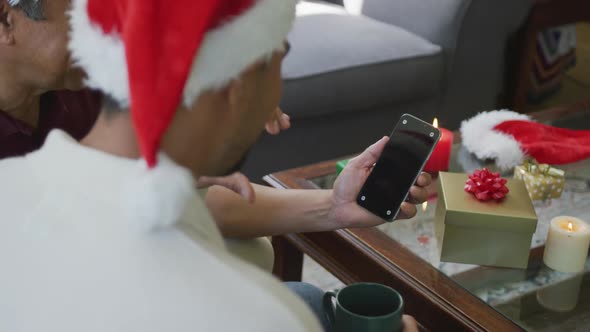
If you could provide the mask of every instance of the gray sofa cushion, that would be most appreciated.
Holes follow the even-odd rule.
[[[314,6],[327,6],[325,10],[299,10],[294,28],[289,37],[293,49],[283,63],[283,75],[285,82],[284,96],[281,105],[293,118],[306,118],[340,112],[363,110],[381,106],[427,98],[440,93],[444,62],[440,47],[398,27],[390,25],[362,16],[349,15],[343,9],[340,13],[334,10],[339,6],[314,4]]]

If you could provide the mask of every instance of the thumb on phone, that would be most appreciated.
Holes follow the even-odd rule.
[[[389,137],[385,136],[375,143],[367,148],[365,151],[358,156],[352,159],[347,166],[349,166],[360,169],[365,168],[370,168],[379,158],[383,150],[389,141]]]

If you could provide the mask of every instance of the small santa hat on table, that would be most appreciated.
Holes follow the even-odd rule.
[[[476,155],[480,160],[493,159],[501,169],[509,169],[522,163],[526,157],[531,157],[542,163],[558,165],[576,162],[590,157],[590,130],[572,130],[554,127],[536,122],[526,115],[507,110],[501,110],[481,113],[470,119],[462,122],[461,127],[462,143],[467,150]]]
[[[126,194],[126,204],[135,222],[148,229],[171,225],[178,221],[194,192],[194,181],[188,171],[179,167],[159,153],[160,141],[181,102],[188,107],[206,90],[224,87],[249,66],[283,48],[285,39],[292,25],[295,14],[295,0],[178,0],[172,1],[150,0],[74,0],[70,13],[71,31],[69,48],[75,61],[87,72],[87,85],[109,95],[123,106],[129,107],[143,160],[143,169],[133,181],[134,191]]]

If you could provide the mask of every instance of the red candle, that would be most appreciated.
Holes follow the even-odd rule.
[[[430,173],[436,173],[440,171],[447,171],[449,168],[450,156],[453,143],[453,136],[452,132],[448,130],[443,128],[439,128],[441,136],[423,170]],[[438,128],[438,120],[435,118],[433,122],[433,126]]]

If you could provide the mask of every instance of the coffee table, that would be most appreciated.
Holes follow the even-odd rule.
[[[565,331],[585,327],[590,331],[590,272],[575,275],[559,273],[543,266],[542,258],[549,220],[558,215],[571,215],[590,220],[590,160],[560,167],[566,171],[566,188],[561,198],[547,201],[536,201],[534,205],[539,219],[538,227],[531,246],[530,261],[527,269],[509,269],[440,262],[433,225],[437,199],[434,190],[427,204],[418,207],[418,214],[414,219],[385,224],[378,227],[362,229],[346,229],[329,232],[284,235],[273,239],[276,254],[275,273],[284,280],[300,280],[304,252],[345,283],[372,281],[390,285],[402,293],[406,302],[406,312],[412,314],[430,331]],[[331,188],[336,177],[336,159],[265,176],[266,183],[278,188],[308,189]],[[586,103],[530,114],[540,121],[563,127],[590,128],[590,113]],[[481,164],[461,148],[460,143],[453,146],[451,171],[462,172]],[[461,140],[456,132],[456,141]],[[586,266],[590,270],[590,260]],[[573,302],[575,309],[570,310]]]

